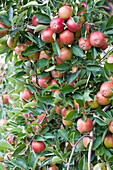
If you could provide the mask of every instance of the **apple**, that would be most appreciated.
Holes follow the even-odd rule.
[[[90,138],[89,137],[85,137],[84,139],[83,137],[83,144],[87,149],[87,147],[90,142]]]
[[[4,126],[2,125],[7,124],[8,120],[7,122],[7,119],[0,119],[0,126]]]
[[[60,90],[57,90],[53,92],[53,97],[57,97],[55,96],[60,94]]]
[[[52,75],[53,78],[59,77],[57,78],[62,78],[63,74],[63,73],[58,72],[56,69],[51,71]]]
[[[38,79],[38,83],[40,87],[45,88],[48,86],[48,82],[50,75],[49,74],[45,77],[43,77]]]
[[[45,51],[41,51],[39,55],[39,59],[43,58],[48,59],[49,59],[53,56],[46,54],[46,52],[50,53],[52,51],[46,50]]]
[[[29,100],[29,98],[33,95],[28,89],[24,89],[20,94],[20,100],[23,101],[22,99]]]
[[[3,96],[3,100],[1,96],[0,98],[0,103],[4,104],[8,104],[9,102],[9,100],[10,96],[5,94]]]
[[[79,105],[76,101],[75,99],[74,102],[74,107],[75,109],[79,109]]]
[[[107,43],[107,39],[105,37],[104,43],[101,47],[102,51],[103,50],[107,49],[108,45]]]
[[[33,98],[32,102],[36,102],[36,103],[38,102],[34,99]],[[36,106],[31,106],[31,108],[36,108]]]
[[[102,168],[100,167],[104,164],[102,163],[97,163],[93,168],[93,170],[106,170],[105,165],[104,168]]]
[[[99,107],[100,106],[97,100],[97,97],[96,94],[93,101],[89,101],[88,104],[92,107],[90,108],[95,109]]]
[[[6,35],[7,33],[8,27],[2,23],[0,23],[0,28],[2,29],[3,28],[5,30],[1,30],[0,33],[0,37],[2,37]]]
[[[24,113],[23,112],[23,117],[26,119],[28,116],[28,114]]]
[[[88,118],[84,121],[83,122],[82,118],[79,118],[77,121],[77,130],[81,133],[90,132],[93,128],[93,123],[91,119],[89,118]]]
[[[73,81],[69,84],[74,87],[75,83]]]
[[[62,45],[60,40],[57,36],[56,40],[58,44],[59,48],[62,48]]]
[[[107,97],[102,96],[101,92],[99,91],[96,95],[97,100],[100,105],[107,105],[111,102],[110,98],[105,98]]]
[[[83,39],[82,36],[79,40],[79,46],[82,50],[87,51],[92,47],[90,46],[92,46],[90,42],[90,39],[87,35],[86,39]]]
[[[57,84],[56,80],[54,79],[52,79],[50,83],[50,85]],[[54,92],[56,91],[54,90],[49,90]]]
[[[108,64],[109,63],[113,63],[113,55],[109,55],[107,59]]]
[[[92,34],[91,32],[90,38],[90,42],[93,46],[98,47],[104,46],[103,45],[105,41],[105,38],[103,33],[101,32],[93,32]]]
[[[110,90],[113,89],[113,83],[111,81],[107,81],[103,83],[100,88],[101,95],[104,97],[108,97],[109,98],[113,96],[113,92]]]
[[[61,110],[57,104],[55,107],[55,109],[56,113],[60,114]]]
[[[10,37],[9,35],[7,42],[7,45],[11,48],[15,48],[17,44],[18,43],[14,41],[14,37]]]
[[[26,41],[25,44],[27,46],[31,45],[32,44],[34,43],[31,41]]]
[[[21,43],[18,47],[17,45],[14,49],[16,54],[17,53],[19,55],[21,55],[21,52],[25,50],[26,48],[26,46],[25,45]]]
[[[111,122],[110,120],[109,126],[110,127],[108,127],[110,132],[113,133],[113,119]]]
[[[58,11],[58,14],[60,17],[61,18],[64,20],[66,20],[70,18],[72,15],[73,17],[73,12],[71,7],[67,5],[63,5],[65,6],[60,7]]]
[[[53,41],[53,32],[51,28],[49,28],[45,29],[43,32],[42,30],[41,37],[42,41],[44,41],[46,43],[52,43]]]
[[[27,29],[32,35],[33,33],[35,31],[30,28],[29,27],[29,26],[33,26],[33,24],[28,24],[27,27]]]
[[[73,53],[72,53],[70,48],[62,48],[60,51],[60,59],[65,60],[69,60],[73,57]]]
[[[86,22],[84,25],[87,32],[87,35],[89,35],[90,24],[89,26]]]
[[[50,27],[54,33],[59,33],[63,31],[64,29],[64,22],[62,18],[58,18],[57,16],[57,18],[53,18],[50,23]]]
[[[71,45],[74,41],[74,33],[68,30],[63,31],[61,34],[60,32],[59,38],[62,44],[65,45]]]
[[[72,72],[73,73],[77,72],[77,68],[78,70],[77,66],[73,66],[72,69],[71,73]]]
[[[62,108],[61,111],[61,115],[64,117],[66,117],[67,114],[73,110],[72,107],[67,108],[69,109],[65,108]]]
[[[30,60],[37,61],[39,58],[39,52],[36,52],[30,55],[28,55],[28,57]]]
[[[110,75],[110,79],[113,84],[113,77],[111,76]]]
[[[64,119],[63,117],[62,122],[65,126],[72,126],[73,122],[73,120],[69,120],[69,121],[64,120]]]
[[[80,19],[80,17],[77,24],[74,22],[73,18],[70,18],[67,22],[66,24],[68,28],[71,32],[77,32],[81,29],[82,25],[82,23]]]
[[[51,166],[53,167],[49,167],[48,170],[59,170],[59,168],[55,166]]]
[[[105,147],[109,149],[112,148],[113,148],[113,136],[106,136],[104,139],[104,143]]]
[[[42,152],[45,148],[45,145],[43,141],[33,141],[31,145],[32,149],[36,152],[38,153]]]
[[[32,24],[35,26],[40,25],[36,22],[39,20],[35,15],[32,17]]]
[[[60,58],[57,56],[55,56],[54,58],[54,62],[57,66],[58,65],[60,64],[65,62]]]
[[[42,113],[41,115],[38,115],[38,118],[40,122],[44,119],[44,121],[43,122],[47,122],[47,117],[45,117],[46,112]],[[44,118],[45,117],[45,118]]]

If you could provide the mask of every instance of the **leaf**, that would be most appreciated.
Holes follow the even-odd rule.
[[[106,28],[113,28],[113,16],[111,16],[107,23]]]
[[[85,155],[83,155],[78,164],[79,169],[82,170],[83,170],[83,167],[85,163]]]
[[[35,27],[34,32],[34,33],[38,32],[42,30],[44,30],[49,27],[45,25],[39,25]]]
[[[105,62],[105,67],[112,72],[113,72],[113,63],[111,63]]]
[[[79,20],[79,17],[77,16],[72,17],[73,21],[74,19],[75,24],[77,24]]]
[[[20,144],[22,145],[19,145],[18,149],[17,147],[12,156],[14,157],[15,156],[19,154],[22,150],[26,148],[26,145],[24,144]]]
[[[6,141],[4,140],[0,140],[0,150],[8,150],[6,149],[14,150],[13,146]]]
[[[72,120],[75,118],[79,117],[78,112],[76,110],[72,110],[72,111],[68,113],[64,119],[65,120],[67,121]]]
[[[0,54],[2,54],[7,52],[11,49],[9,47],[2,45],[0,47]]]
[[[15,73],[15,78],[19,78],[26,74],[26,72],[22,71],[18,72],[16,75]]]
[[[50,18],[47,14],[39,12],[38,12],[34,15],[39,19],[41,19],[44,20],[42,19],[46,20],[50,20]]]
[[[32,168],[34,164],[35,158],[36,157],[34,153],[35,152],[30,152],[30,154],[28,156],[28,161],[30,168]]]
[[[108,162],[113,162],[113,156],[112,156],[108,158],[107,161]]]
[[[27,161],[25,159],[17,157],[18,158],[16,158],[10,161],[13,163],[13,164],[20,168],[25,169],[23,170],[28,170]]]
[[[42,58],[38,60],[37,65],[37,66],[39,69],[48,65],[49,63],[49,59],[43,58]]]
[[[98,137],[94,140],[93,147],[93,149],[95,149],[99,147],[99,146],[102,142],[102,137],[100,136]]]
[[[106,114],[108,113],[103,111],[103,110],[98,110],[94,112],[96,113],[103,117],[110,119],[112,117],[108,114]]]
[[[70,65],[66,63],[60,63],[62,64],[58,64],[56,67],[56,69],[60,71],[61,72],[66,72],[70,67]]]
[[[13,50],[9,51],[6,55],[5,60],[6,65],[10,59],[11,60],[13,56]]]
[[[81,57],[85,56],[82,49],[78,46],[80,45],[75,44],[71,46],[71,50],[74,55],[77,56]]]
[[[98,65],[88,65],[87,68],[88,71],[92,71],[96,72],[100,71],[100,66]]]
[[[2,163],[0,161],[0,170],[6,170],[6,169]]]
[[[17,18],[16,22],[17,26],[21,20],[22,19],[25,14],[26,16],[27,11],[26,10],[22,12],[22,14],[21,12]]]
[[[47,91],[51,89],[55,90],[53,89],[58,90],[59,88],[58,84],[51,84],[53,85],[49,85],[47,88],[46,87],[44,91]]]
[[[9,9],[8,14],[10,22],[12,22],[13,18],[13,9],[10,5]]]
[[[52,104],[54,99],[54,97],[50,96],[45,96],[43,97],[39,96],[39,98],[38,96],[39,100],[46,104]]]
[[[38,106],[39,105],[35,102],[30,102],[24,105],[24,109],[28,107],[34,106]]]
[[[58,55],[59,58],[60,56],[60,49],[58,45],[57,41],[55,41],[52,46],[53,46],[53,50],[56,55]]]
[[[60,89],[63,94],[66,94],[74,91],[74,87],[73,87],[70,85],[66,85],[61,89]]]
[[[56,156],[55,155],[52,159],[52,163],[57,163],[61,164],[62,163],[62,159],[60,157]]]
[[[67,77],[67,84],[69,84],[73,81],[75,80],[79,73],[79,71],[74,73],[73,73],[68,76]]]
[[[32,93],[36,92],[36,90],[34,86],[30,84],[27,84],[26,86],[28,90]]]
[[[24,50],[21,54],[25,56],[28,56],[40,50],[39,49],[37,46],[33,45],[29,47]]]
[[[103,122],[105,121],[100,118],[96,117],[95,116],[95,121],[101,126],[106,126],[108,124],[105,122]]]
[[[75,84],[74,88],[84,84],[87,82],[87,79],[83,79],[79,81]]]
[[[8,16],[4,15],[0,15],[0,19],[4,25],[5,23],[6,26],[10,26],[11,25],[11,21],[10,23]]]
[[[59,128],[58,132],[61,137],[62,138],[66,140],[68,140],[68,138],[69,138],[67,133],[66,130],[60,129]]]

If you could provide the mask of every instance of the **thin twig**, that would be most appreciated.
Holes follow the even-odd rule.
[[[113,52],[113,48],[109,50],[100,60],[100,61],[104,59],[112,50]]]
[[[102,8],[106,10],[110,10],[111,8],[108,6],[96,6],[94,7],[98,9]]]

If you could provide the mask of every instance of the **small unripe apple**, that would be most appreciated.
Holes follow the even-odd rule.
[[[108,127],[110,132],[113,133],[113,120],[109,123],[109,127]]]
[[[83,137],[83,143],[86,148],[87,148],[87,147],[90,142],[90,138],[89,137],[85,137],[84,139]]]
[[[93,168],[93,170],[106,170],[105,165],[104,168],[102,168],[100,167],[104,164],[102,163],[97,163]]]
[[[65,45],[71,45],[74,41],[74,33],[68,30],[63,31],[62,33],[60,33],[59,37],[62,44]]]
[[[31,145],[32,149],[36,152],[38,153],[42,152],[45,148],[45,145],[43,141],[33,141]]]
[[[81,49],[86,51],[90,49],[92,45],[91,46],[90,39],[87,35],[87,39],[86,40],[81,37],[79,40],[79,46]]]
[[[41,51],[39,55],[39,59],[43,58],[48,59],[49,59],[53,56],[46,54],[46,52],[50,53],[52,51],[46,50],[45,51]]]
[[[62,18],[57,18],[59,17],[52,19],[50,23],[50,28],[51,28],[53,32],[58,33],[62,32],[64,29],[64,22]]]
[[[73,19],[74,18],[70,18],[67,22],[67,26],[70,31],[73,32],[77,32],[81,29],[82,25],[82,23],[80,19],[80,17],[78,23],[76,24]]]
[[[79,118],[77,122],[77,130],[81,133],[90,132],[93,128],[93,123],[91,119],[89,118],[88,118],[84,121],[83,122],[82,118]]]
[[[60,59],[65,60],[70,60],[72,58],[73,54],[71,51],[71,49],[69,48],[65,49],[67,48],[62,48],[60,51]]]
[[[92,33],[91,34],[90,38],[90,42],[93,46],[98,47],[104,46],[103,45],[105,41],[105,38],[103,33],[101,32],[94,32]]]
[[[103,97],[108,97],[109,98],[113,96],[113,93],[111,89],[113,89],[113,83],[111,81],[107,81],[103,83],[100,88],[100,91]]]
[[[112,148],[113,148],[113,136],[106,136],[104,139],[104,143],[105,147],[109,149]]]
[[[73,12],[71,7],[69,6],[65,5],[63,6],[59,9],[58,14],[60,17],[61,18],[65,20],[69,19],[72,15],[73,17]]]
[[[101,47],[102,51],[103,50],[107,49],[108,45],[107,43],[107,39],[105,37],[104,43]]]
[[[52,43],[53,41],[53,30],[52,32],[51,28],[49,28],[45,29],[43,32],[42,30],[41,37],[42,41],[44,41],[46,43]]]
[[[36,22],[39,20],[35,15],[32,17],[32,24],[35,26],[40,25]]]
[[[111,102],[110,98],[105,98],[107,97],[102,96],[101,92],[99,91],[96,95],[97,100],[100,105],[107,105]]]
[[[32,95],[32,94],[28,89],[24,89],[20,94],[20,99],[22,102],[22,99],[29,100],[29,99]]]
[[[109,63],[113,63],[113,55],[109,55],[107,59],[108,64]]]
[[[17,44],[17,42],[14,42],[14,37],[10,37],[9,35],[7,42],[7,45],[11,48],[15,48]]]

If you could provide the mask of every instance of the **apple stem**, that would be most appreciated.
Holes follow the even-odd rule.
[[[67,166],[67,170],[69,170],[70,165],[71,161],[72,158],[76,147],[81,140],[86,137],[90,137],[88,138],[92,139],[92,136],[88,135],[85,135],[80,138],[79,139],[73,147],[69,160]],[[89,170],[89,169],[88,168],[88,170]]]
[[[107,51],[107,52],[99,61],[103,60],[112,50],[113,52],[113,48],[111,48],[111,49]]]

